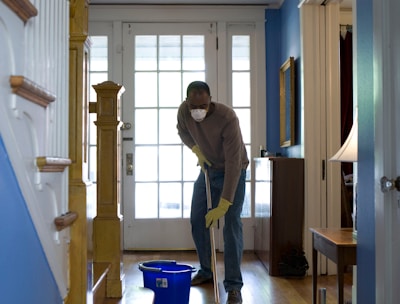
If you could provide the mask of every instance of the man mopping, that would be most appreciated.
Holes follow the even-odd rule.
[[[194,185],[192,200],[191,213],[192,236],[195,244],[200,264],[200,269],[191,282],[191,286],[212,282],[213,278],[211,263],[211,251],[209,227],[216,224],[220,218],[224,217],[223,235],[224,239],[224,262],[225,272],[224,287],[228,295],[227,304],[238,304],[242,303],[241,289],[243,285],[242,276],[240,267],[243,253],[243,239],[241,215],[245,194],[246,169],[249,163],[245,146],[243,141],[238,118],[232,108],[222,104],[211,101],[210,89],[206,82],[194,81],[187,87],[187,98],[179,107],[177,118],[177,127],[179,135],[183,142],[187,146],[196,154],[201,170],[199,176]],[[207,207],[207,201],[205,179],[204,175],[205,165],[209,166],[208,170],[213,208],[209,211]]]

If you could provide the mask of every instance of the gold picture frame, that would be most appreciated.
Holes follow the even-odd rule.
[[[284,62],[280,68],[280,147],[288,147],[294,145],[295,141],[295,97],[295,72],[294,57],[290,57],[289,59]]]

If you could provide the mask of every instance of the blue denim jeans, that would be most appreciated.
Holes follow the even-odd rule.
[[[225,222],[223,230],[224,244],[224,260],[225,274],[224,285],[226,292],[233,290],[241,290],[243,284],[240,266],[243,253],[243,242],[242,223],[240,217],[244,200],[245,192],[245,183],[246,171],[242,170],[235,194],[234,202],[229,208],[224,218]],[[205,174],[201,171],[194,185],[191,210],[191,217],[192,235],[196,248],[200,264],[199,274],[208,277],[212,277],[211,266],[211,255],[210,232],[205,226],[205,216],[208,210],[205,183]],[[218,205],[220,198],[224,182],[224,171],[212,170],[210,167],[209,174],[212,203],[214,209]]]

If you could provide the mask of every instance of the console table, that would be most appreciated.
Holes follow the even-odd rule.
[[[357,243],[353,236],[353,228],[310,228],[312,235],[312,244],[313,248],[312,253],[312,280],[313,304],[317,304],[317,270],[318,252],[324,255],[331,260],[337,265],[337,273],[338,303],[343,304],[343,288],[344,280],[343,278],[345,265],[356,265],[356,251]]]

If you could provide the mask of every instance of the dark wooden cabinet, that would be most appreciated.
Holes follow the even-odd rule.
[[[255,250],[257,255],[272,276],[280,276],[279,265],[284,255],[295,249],[299,251],[303,250],[304,201],[304,160],[299,158],[271,157],[264,158],[255,158],[255,219],[256,223],[255,232]]]

